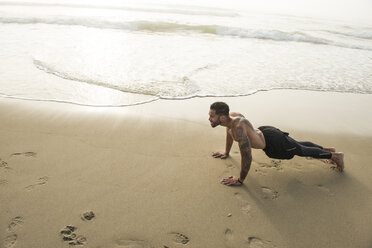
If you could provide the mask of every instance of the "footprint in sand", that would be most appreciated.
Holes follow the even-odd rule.
[[[227,169],[233,169],[234,168],[234,164],[230,163],[225,163]]]
[[[260,239],[262,238],[252,236],[247,238],[249,239],[242,242],[245,242],[243,243],[238,244],[234,238],[232,230],[228,228],[226,228],[225,231],[225,243],[226,247],[238,247],[257,248],[276,248],[276,247],[271,241]]]
[[[121,247],[126,248],[151,248],[151,246],[149,242],[143,240],[129,239],[118,239],[120,240],[116,240],[116,244]]]
[[[35,157],[36,155],[36,153],[34,152],[22,152],[24,153],[17,152],[19,153],[14,153],[10,155],[13,156],[22,156],[31,157]]]
[[[278,192],[271,189],[272,188],[265,187],[261,187],[261,189],[263,193],[263,198],[266,199],[270,199],[274,200],[278,198],[279,197],[279,193]]]
[[[168,233],[171,237],[174,242],[180,244],[184,244],[184,245],[188,243],[190,240],[187,236],[181,233],[177,232],[172,232]]]
[[[228,228],[226,228],[224,232],[225,246],[227,247],[231,247],[235,246],[233,244],[234,238],[232,230]]]
[[[241,210],[244,214],[250,215],[251,206],[247,203],[249,202],[247,201],[237,192],[234,194],[236,198],[237,198],[240,204]]]
[[[279,160],[271,160],[270,162],[273,167],[277,168],[281,167],[281,162],[283,161]]]
[[[14,217],[11,221],[11,222],[8,226],[7,231],[10,232],[14,231],[17,227],[22,226],[23,222],[24,222],[24,218],[21,216],[16,216],[18,217]]]
[[[9,169],[11,168],[9,167],[7,162],[2,160],[0,157],[0,168]]]
[[[3,185],[8,184],[8,181],[4,179],[1,179],[0,181],[0,185]]]
[[[27,190],[31,190],[38,186],[44,185],[48,182],[49,178],[46,176],[39,178],[37,183],[30,185],[26,187]]]
[[[225,164],[225,170],[223,172],[223,176],[226,176],[227,174],[231,174],[231,173],[235,166],[234,165],[234,164],[228,161],[226,161]]]
[[[226,242],[227,241],[231,241],[233,238],[233,234],[231,229],[227,228],[226,228],[224,233],[225,237]]]
[[[6,237],[3,242],[3,247],[6,248],[10,248],[14,247],[17,241],[18,237],[18,235],[12,232],[18,227],[23,225],[24,219],[24,218],[20,216],[18,216],[13,218],[7,228],[7,231],[11,233],[12,233]]]
[[[282,166],[282,161],[280,160],[271,160],[270,163],[258,163],[261,168],[273,168],[277,170],[281,170],[283,169]]]
[[[87,240],[84,236],[80,235],[78,235],[74,232],[78,229],[74,226],[69,225],[60,231],[61,237],[62,235],[62,240],[72,246],[80,246],[85,244]]]
[[[251,248],[274,248],[276,247],[271,241],[263,240],[257,237],[248,237],[248,247]]]
[[[93,211],[88,211],[84,213],[83,213],[81,217],[82,220],[85,221],[91,221],[94,217],[95,219],[95,215]]]
[[[8,236],[4,239],[3,243],[3,247],[6,248],[10,248],[14,247],[17,241],[18,237],[16,234],[12,234]]]
[[[255,172],[261,175],[266,175],[267,173],[261,170],[257,169],[255,169]]]
[[[317,187],[319,190],[323,192],[329,196],[333,197],[334,196],[336,195],[330,191],[331,190],[326,187],[320,184],[318,184]]]

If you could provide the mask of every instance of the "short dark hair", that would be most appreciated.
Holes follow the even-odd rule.
[[[220,115],[224,115],[229,116],[229,106],[224,102],[213,102],[215,103],[211,104],[210,108],[211,110],[215,110],[216,114]]]

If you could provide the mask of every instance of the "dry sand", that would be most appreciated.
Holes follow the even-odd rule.
[[[372,247],[372,163],[372,95],[282,90],[278,90],[237,98],[202,98],[178,101],[163,100],[144,105],[122,108],[97,108],[67,104],[0,99],[0,247],[32,248],[69,247],[71,242],[78,247],[103,248],[136,248],[147,247],[164,248],[249,247],[253,248],[294,247],[328,247],[333,248]],[[345,173],[334,172],[325,161],[297,157],[291,160],[271,160],[260,150],[253,150],[253,164],[243,187],[228,187],[218,183],[222,177],[240,174],[240,156],[236,143],[233,147],[231,157],[225,160],[211,158],[212,151],[224,150],[225,132],[222,127],[212,129],[207,121],[209,105],[216,100],[227,101],[233,111],[241,112],[257,127],[261,125],[273,125],[290,132],[291,136],[299,140],[310,140],[325,146],[334,146],[345,153]]]

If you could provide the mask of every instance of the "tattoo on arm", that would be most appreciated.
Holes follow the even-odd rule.
[[[251,163],[252,162],[251,145],[248,137],[243,127],[239,126],[238,126],[236,130],[237,137],[238,139],[241,156],[241,166],[240,179],[243,180],[245,179],[250,169]]]
[[[252,124],[246,119],[245,120],[244,118],[243,123],[247,125],[252,129],[254,129]]]
[[[228,134],[228,130],[226,127],[226,144],[225,153],[228,155],[230,151],[233,144],[233,139],[229,133]]]
[[[236,130],[236,136],[239,142],[245,135],[246,136],[244,128],[241,126],[237,126],[235,132]]]
[[[250,148],[250,143],[248,139],[247,141],[243,143],[239,143],[240,150],[242,150],[246,148]]]
[[[247,147],[250,147],[250,143],[249,139],[245,130],[242,126],[238,126],[236,129],[236,133],[237,139],[238,140],[240,149]]]

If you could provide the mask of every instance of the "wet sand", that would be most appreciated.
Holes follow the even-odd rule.
[[[189,247],[269,247],[331,247],[372,247],[372,219],[370,208],[372,201],[372,124],[372,95],[286,90],[276,90],[238,98],[200,98],[178,101],[163,100],[143,105],[121,108],[97,108],[67,104],[0,99],[0,247],[96,247],[154,247],[158,248]],[[261,125],[275,125],[299,140],[309,140],[324,146],[332,146],[345,153],[345,172],[335,172],[326,161],[296,157],[291,160],[272,160],[260,150],[254,150],[252,166],[244,185],[240,187],[228,187],[218,183],[222,177],[240,174],[240,156],[237,144],[233,145],[231,156],[225,160],[211,158],[212,151],[224,151],[225,131],[223,127],[211,128],[208,121],[209,104],[221,100],[227,102],[232,111],[241,112],[257,127]]]

